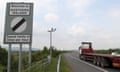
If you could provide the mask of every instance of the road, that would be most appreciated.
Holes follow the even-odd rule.
[[[120,67],[119,69],[117,68],[102,68],[94,65],[88,62],[86,62],[82,60],[79,59],[79,52],[74,51],[74,52],[64,54],[64,56],[67,62],[70,67],[72,72],[120,72]]]

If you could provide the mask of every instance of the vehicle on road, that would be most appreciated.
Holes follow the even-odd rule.
[[[82,42],[80,47],[79,48],[79,57],[81,60],[90,61],[94,64],[98,66],[105,67],[119,67],[120,69],[120,56],[119,55],[111,54],[100,54],[94,53],[94,51],[92,47],[92,43],[90,42]]]

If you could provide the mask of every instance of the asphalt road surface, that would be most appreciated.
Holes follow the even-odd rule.
[[[71,69],[71,72],[120,72],[120,68],[103,68],[96,66],[89,62],[84,61],[79,59],[79,52],[74,51],[74,52],[64,54],[64,56],[67,62]]]

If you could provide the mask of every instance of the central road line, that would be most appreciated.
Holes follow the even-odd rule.
[[[88,65],[101,71],[106,72],[110,72],[106,70],[96,66],[86,62],[74,57],[69,55],[69,57],[70,57],[78,61]]]

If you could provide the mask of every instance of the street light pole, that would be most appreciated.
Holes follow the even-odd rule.
[[[52,32],[50,32],[50,57],[52,57]]]
[[[52,59],[52,32],[55,32],[56,30],[56,28],[52,28],[49,30],[47,31],[50,32],[50,56]]]

